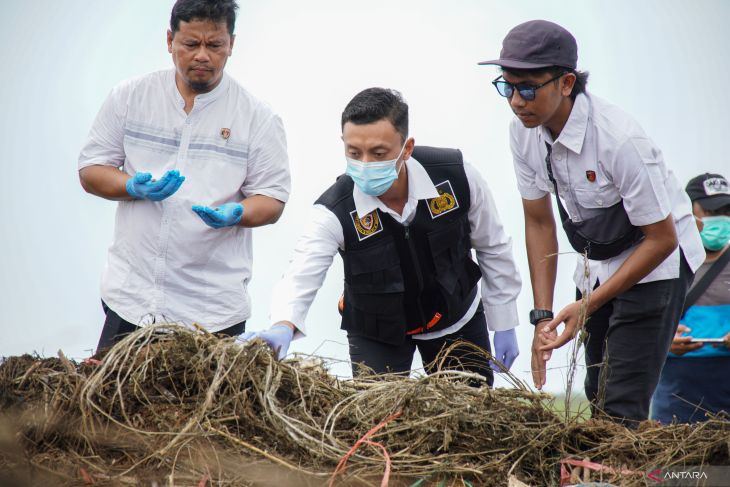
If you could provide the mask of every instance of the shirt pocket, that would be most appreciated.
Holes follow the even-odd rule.
[[[470,257],[471,244],[469,237],[469,222],[465,215],[451,222],[444,227],[427,234],[432,259],[435,271],[436,280],[446,294],[451,295],[456,293],[457,284],[461,284],[461,289],[458,293],[461,297],[471,291],[469,275],[469,263],[473,263]]]
[[[404,282],[399,258],[394,241],[389,239],[380,244],[364,249],[349,252],[347,256],[349,261],[350,273],[348,283],[351,291],[355,294],[379,294],[402,293],[404,289]]]
[[[610,184],[607,184],[602,186],[585,188],[574,188],[574,193],[579,206],[586,209],[598,209],[607,208],[619,202],[621,198],[618,188]]]

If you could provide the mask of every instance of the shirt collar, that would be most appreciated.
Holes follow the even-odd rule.
[[[554,143],[559,143],[576,154],[580,154],[585,138],[590,112],[590,105],[587,97],[583,92],[577,96],[570,113],[569,117],[558,138]],[[545,126],[541,126],[539,133],[542,139],[553,145],[553,141],[549,131]]]
[[[194,101],[194,107],[201,107],[215,100],[223,94],[227,92],[230,79],[228,75],[224,72],[220,82],[214,89],[209,92],[196,95]],[[175,70],[174,68],[170,70],[171,77],[171,81],[173,88],[174,96],[178,104],[184,108],[185,102],[176,85]]]
[[[414,157],[410,157],[405,163],[405,167],[408,175],[408,200],[414,200],[429,199],[439,197],[438,192],[423,166],[414,158]],[[379,197],[371,196],[362,192],[357,185],[354,185],[353,192],[353,197],[358,217],[359,219],[378,208],[384,211],[386,207]]]

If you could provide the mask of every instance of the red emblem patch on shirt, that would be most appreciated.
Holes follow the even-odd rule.
[[[589,182],[595,182],[596,180],[596,175],[595,171],[591,170],[587,170],[586,173],[586,177]]]

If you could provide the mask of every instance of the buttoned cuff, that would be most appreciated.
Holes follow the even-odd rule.
[[[513,301],[508,303],[496,305],[492,305],[484,304],[485,315],[488,327],[490,331],[503,331],[516,328],[519,324],[516,301]]]

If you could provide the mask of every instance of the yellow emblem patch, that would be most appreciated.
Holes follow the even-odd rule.
[[[383,229],[378,212],[379,211],[375,210],[359,219],[356,210],[353,210],[350,214],[359,239],[361,241],[374,235],[382,231]]]
[[[429,211],[433,219],[456,209],[459,208],[459,205],[450,182],[447,180],[435,186],[439,194],[439,196],[435,198],[427,200]]]

